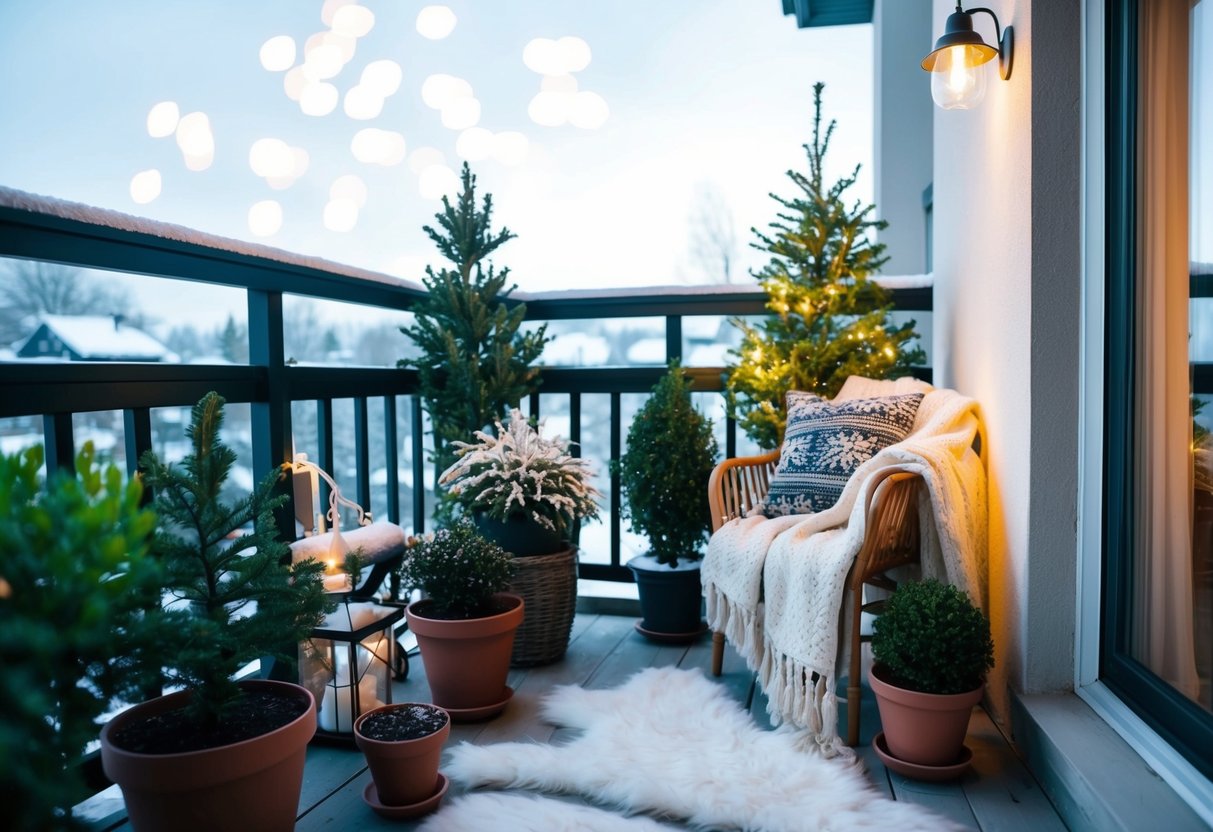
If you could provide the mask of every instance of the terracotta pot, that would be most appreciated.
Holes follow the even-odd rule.
[[[112,736],[130,722],[183,707],[191,695],[188,691],[160,697],[133,707],[115,717],[100,731],[101,755],[104,773],[122,789],[131,826],[136,830],[187,832],[223,829],[258,830],[293,830],[298,810],[307,744],[316,730],[315,700],[305,688],[284,682],[255,680],[241,683],[248,690],[270,690],[307,700],[307,711],[288,724],[266,734],[229,745],[192,752],[168,754],[147,754],[130,752],[113,745]]]
[[[402,703],[382,706],[362,714],[354,724],[355,742],[366,757],[380,802],[389,806],[402,806],[416,804],[432,796],[437,789],[439,764],[443,746],[450,733],[449,715],[442,728],[426,736],[415,739],[391,741],[376,740],[363,735],[360,729],[363,722],[371,715],[385,711],[398,710],[413,707],[415,703]]]
[[[568,548],[568,544],[560,533],[546,528],[523,514],[513,514],[504,522],[491,517],[481,512],[474,515],[474,523],[482,536],[496,543],[512,555],[519,556],[545,555],[559,552]]]
[[[889,752],[895,757],[906,762],[926,766],[947,766],[956,763],[961,754],[972,708],[982,700],[984,684],[966,693],[943,695],[918,692],[894,686],[881,678],[882,668],[874,666],[869,674],[869,681],[877,700],[882,726]]]
[[[666,636],[681,636],[690,637],[699,635],[703,628],[701,613],[702,595],[699,561],[681,561],[676,569],[660,564],[651,556],[640,556],[629,561],[627,565],[633,572],[638,588],[642,617],[641,627],[645,631]]]
[[[498,592],[494,597],[512,605],[506,612],[481,618],[448,620],[424,617],[417,612],[419,605],[424,613],[425,600],[414,602],[406,610],[409,627],[417,637],[434,704],[449,711],[457,722],[463,715],[458,711],[478,711],[497,703],[505,708],[506,682],[515,633],[524,618],[524,601],[519,595]],[[482,712],[469,715],[473,719],[491,716],[493,712]]]

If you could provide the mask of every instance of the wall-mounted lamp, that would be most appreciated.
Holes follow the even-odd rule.
[[[958,2],[955,12],[947,18],[944,34],[938,39],[932,52],[923,59],[921,67],[932,74],[932,96],[936,104],[944,109],[970,109],[978,105],[985,95],[987,71],[982,66],[997,56],[999,60],[999,71],[1002,79],[1009,79],[1012,67],[1013,38],[1011,25],[1001,30],[998,19],[992,10],[983,7],[964,10]],[[999,48],[987,45],[973,27],[973,15],[981,11],[993,17]]]

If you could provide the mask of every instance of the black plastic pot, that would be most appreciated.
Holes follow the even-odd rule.
[[[642,616],[638,629],[646,636],[658,641],[689,641],[697,638],[707,630],[701,616],[702,596],[699,563],[680,564],[676,569],[660,565],[650,556],[641,556],[628,562],[627,566],[632,570],[638,586]]]
[[[568,549],[568,544],[559,533],[546,528],[521,514],[513,514],[504,522],[490,517],[483,513],[478,513],[473,517],[477,529],[482,536],[496,543],[508,552],[516,556],[545,555],[557,553]]]

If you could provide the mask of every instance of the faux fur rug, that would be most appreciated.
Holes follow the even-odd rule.
[[[787,832],[811,830],[894,830],[932,832],[962,828],[917,806],[888,799],[875,789],[856,765],[806,752],[794,732],[761,730],[725,689],[696,671],[654,667],[638,673],[617,689],[596,691],[573,686],[557,688],[543,703],[543,715],[555,725],[583,729],[582,735],[568,744],[504,743],[480,746],[464,743],[454,748],[444,772],[467,787],[522,788],[577,794],[628,813],[645,812],[687,822],[696,827]],[[458,801],[437,814],[425,830],[485,829],[469,819],[468,825],[441,825],[464,801]],[[560,814],[582,808],[558,801],[546,801],[523,809]],[[582,828],[571,822],[567,828],[614,830],[654,828],[634,826],[590,826],[588,818]],[[509,827],[498,822],[492,828],[565,828],[558,825]],[[616,818],[632,825],[643,820]]]
[[[483,832],[488,829],[512,832],[677,832],[676,828],[642,817],[630,818],[599,809],[548,798],[494,793],[479,793],[458,798],[422,824],[417,832]]]

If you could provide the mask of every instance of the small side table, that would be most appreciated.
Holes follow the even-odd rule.
[[[363,713],[392,701],[391,678],[396,661],[394,625],[404,617],[404,609],[367,602],[351,601],[347,597],[320,627],[313,629],[309,640],[300,645],[300,684],[309,689],[316,698],[318,709],[317,739],[353,743],[353,722]]]

